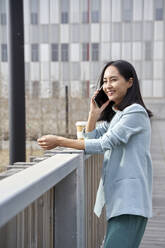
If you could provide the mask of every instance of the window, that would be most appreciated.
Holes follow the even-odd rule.
[[[152,48],[152,43],[150,41],[146,41],[145,44],[145,60],[152,60],[152,56],[153,58],[152,53],[153,53]]]
[[[68,61],[69,59],[68,48],[68,44],[61,44],[61,61]]]
[[[39,61],[39,48],[38,44],[32,44],[31,47],[31,61],[35,62],[38,61]]]
[[[40,26],[40,42],[43,43],[48,43],[49,39],[49,26],[45,24],[41,25]]]
[[[164,12],[163,7],[163,0],[156,0],[155,3],[155,20],[163,20],[163,10]]]
[[[80,40],[80,26],[77,24],[73,24],[70,26],[71,38],[71,42],[76,42],[77,44]]]
[[[38,23],[38,14],[36,13],[31,13],[31,24],[33,25],[37,25]]]
[[[89,13],[87,11],[83,11],[82,14],[82,23],[89,23]]]
[[[32,82],[32,97],[34,98],[38,98],[40,93],[39,82],[40,81],[36,81]]]
[[[144,26],[143,31],[143,39],[146,41],[152,40],[153,38],[153,26],[154,28],[153,23],[154,22],[148,21],[144,22],[143,23],[143,28]]]
[[[51,55],[52,61],[58,61],[59,59],[59,49],[58,44],[52,44],[51,47]]]
[[[97,43],[93,43],[92,46],[92,61],[98,61],[99,59],[99,44]]]
[[[81,83],[82,89],[82,97],[89,97],[89,80],[85,81],[82,81],[82,85]]]
[[[61,5],[61,23],[63,23],[64,24],[69,22],[69,18],[68,14],[69,8],[69,1],[67,0],[62,0],[60,1]]]
[[[59,85],[59,81],[53,81],[52,84],[52,97],[59,98],[60,89]]]
[[[1,17],[0,15],[1,19],[1,25],[6,25],[6,13],[1,13]]]
[[[31,21],[32,26],[33,25],[37,25],[38,23],[38,0],[33,1],[35,0],[30,0],[30,7],[31,15],[30,13]]]
[[[120,22],[114,22],[112,25],[112,41],[117,42],[117,41],[121,41],[122,27],[122,26]]]
[[[1,61],[3,62],[7,62],[8,58],[7,48],[7,44],[1,44]]]
[[[85,61],[89,61],[89,43],[83,43],[82,46],[82,60]]]
[[[91,3],[91,21],[94,23],[98,23],[99,21],[99,12],[100,8],[99,3],[101,1],[97,0],[92,0]]]
[[[64,23],[68,23],[68,13],[66,12],[62,12],[61,15],[61,23],[66,24]]]
[[[84,1],[80,1],[81,6],[80,7],[81,11],[82,11],[81,15],[82,23],[89,23],[89,0],[82,0]]]
[[[134,1],[131,0],[124,0],[122,1],[123,5],[122,17],[123,21],[132,21],[133,10],[133,6],[132,2]]]

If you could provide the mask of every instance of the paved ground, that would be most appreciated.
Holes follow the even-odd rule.
[[[149,219],[149,220],[140,248],[165,248],[165,160],[164,141],[162,137],[163,133],[159,132],[161,130],[155,130],[155,128],[154,127],[151,148],[151,152],[153,164],[154,173],[153,182],[153,218]]]

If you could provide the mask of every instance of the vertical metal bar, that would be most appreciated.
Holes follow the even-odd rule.
[[[8,34],[9,68],[9,109],[10,115],[9,113],[10,145],[10,164],[19,161],[25,161],[25,83],[24,60],[24,31],[23,4],[23,0],[8,0]]]
[[[68,106],[69,102],[68,95],[68,86],[65,86],[65,92],[66,106],[66,134],[70,133],[69,132],[69,124],[68,126],[69,120],[69,112],[68,114],[69,110],[68,112],[69,107]]]

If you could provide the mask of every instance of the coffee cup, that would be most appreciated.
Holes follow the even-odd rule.
[[[83,140],[84,138],[82,134],[83,128],[85,128],[87,123],[87,121],[78,121],[76,122],[77,134],[77,139]]]

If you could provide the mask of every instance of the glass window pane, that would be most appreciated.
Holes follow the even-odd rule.
[[[86,81],[82,81],[81,84],[81,89],[82,87],[81,93],[82,91],[82,97],[89,97],[89,81],[88,80]]]
[[[163,18],[164,12],[163,14],[164,11],[163,0],[156,0],[155,3],[155,20],[163,20]]]
[[[0,21],[1,25],[6,25],[7,20],[6,19],[6,13],[1,13],[0,16]]]
[[[153,49],[152,42],[148,41],[147,40],[144,44],[144,50],[145,48],[144,55],[145,56],[144,59],[147,60],[152,60],[153,56]]]
[[[71,73],[72,71],[71,75],[71,79],[74,80],[79,80],[80,78],[80,63],[78,62],[72,62],[71,65]]]
[[[154,73],[154,79],[162,79],[163,81],[163,63],[160,59],[160,61],[154,61],[154,71],[153,69]]]
[[[58,61],[59,59],[59,49],[58,51],[59,47],[58,44],[51,44],[51,57],[52,61]]]
[[[131,43],[129,42],[123,42],[122,45],[122,58],[127,60],[131,60],[131,49],[132,51],[131,47]]]
[[[47,25],[40,25],[40,42],[43,43],[48,43],[49,39],[49,26]]]
[[[111,16],[112,14],[110,10],[111,10],[111,1],[107,0],[102,0],[101,3],[101,16],[102,22],[108,22],[108,24],[111,20]]]
[[[69,21],[69,12],[68,14],[69,8],[69,1],[67,0],[62,0],[60,1],[61,5],[61,23],[68,23]]]
[[[122,27],[121,23],[112,23],[112,41],[115,41],[113,42],[117,41],[121,41],[121,36],[122,32],[121,34],[122,28],[120,27]]]
[[[142,91],[142,96],[145,97],[153,97],[153,93],[151,92],[153,92],[153,88],[152,81],[150,80],[143,80],[142,83],[142,89],[141,87]]]
[[[93,43],[101,41],[100,40],[100,25],[98,24],[91,24],[91,42]]]
[[[77,24],[73,24],[70,26],[71,38],[71,42],[76,42],[77,44],[80,40],[80,26]]]
[[[163,59],[163,52],[164,46],[162,41],[155,41],[154,44],[154,59]]]
[[[90,40],[89,25],[87,24],[82,24],[81,27],[81,42],[89,42]]]
[[[38,13],[31,13],[31,24],[33,25],[37,25],[38,23]]]
[[[153,1],[149,0],[145,0],[144,3],[144,8],[143,6],[144,14],[143,12],[144,20],[153,20]]]
[[[136,1],[138,0],[133,0],[133,18],[135,21],[139,21],[142,20],[143,12],[143,0],[140,0]]]
[[[33,62],[38,61],[39,61],[39,48],[38,44],[32,44],[31,47],[31,61],[35,61]]]
[[[111,28],[110,23],[102,23],[101,28],[101,40],[104,42],[110,42],[110,34]]]
[[[36,81],[32,82],[32,97],[34,98],[38,98],[40,94],[40,90],[39,81]]]
[[[59,81],[53,81],[52,84],[52,97],[57,98],[59,98],[60,90],[60,86]]]
[[[61,61],[68,61],[69,59],[68,48],[68,44],[61,44]]]
[[[142,75],[144,79],[152,79],[153,77],[153,65],[152,61],[144,61],[143,64],[143,75]]]
[[[1,61],[3,62],[7,62],[8,58],[7,48],[7,44],[1,44]]]
[[[89,1],[87,0],[82,0],[84,1],[80,1],[80,8],[82,12],[81,15],[81,19],[82,23],[89,23]]]
[[[161,40],[162,42],[164,35],[164,23],[161,21],[156,21],[154,24],[154,39],[157,40]]]
[[[6,0],[1,0],[0,3],[0,11],[1,13],[5,13],[6,11]]]
[[[142,46],[141,42],[133,42],[133,60],[141,60],[142,58]]]
[[[163,93],[164,91],[164,81],[162,80],[154,80],[153,89],[153,97],[164,97]]]
[[[142,37],[142,22],[134,22],[133,25],[133,31],[132,29],[133,33],[133,40],[136,41],[141,41]]]
[[[92,0],[91,3],[91,22],[96,23],[100,22],[99,21],[99,17],[100,5],[100,1],[98,0]]]
[[[109,42],[105,43],[102,42],[101,45],[101,61],[109,61],[110,57],[110,43]]]
[[[33,43],[39,43],[39,37],[40,39],[39,34],[39,27],[37,24],[36,26],[30,25],[30,42]]]
[[[84,61],[88,61],[89,59],[89,43],[83,43],[82,46],[82,60]]]
[[[99,59],[99,44],[97,43],[93,43],[92,46],[92,61],[98,61]]]
[[[40,60],[44,62],[48,62],[50,60],[49,56],[50,54],[49,49],[50,51],[50,47],[49,44],[40,44]]]
[[[60,73],[61,77],[61,80],[67,81],[67,83],[70,79],[70,67],[68,62],[61,62],[61,75]]]
[[[38,7],[39,3],[38,0],[33,1],[35,0],[30,0],[30,9],[32,13],[37,13],[38,11],[39,5]]]
[[[5,25],[6,26],[1,26],[0,31],[0,41],[3,45],[3,43],[7,43],[7,26]]]
[[[70,61],[80,61],[80,45],[77,43],[74,43],[70,44]]]
[[[121,48],[121,44],[119,42],[115,42],[113,43],[112,44],[111,49],[111,53],[112,59],[116,60],[114,59],[120,59],[121,55],[121,50],[120,52]]]
[[[112,22],[117,22],[121,21],[121,0],[112,0]]]
[[[93,80],[97,80],[99,76],[100,70],[100,64],[97,62],[91,62],[91,79]]]
[[[143,29],[143,34],[144,40],[153,40],[153,23],[151,22],[144,22],[143,26],[144,24]]]
[[[131,41],[132,37],[132,27],[130,23],[123,23],[123,27],[122,31],[123,35],[123,41]],[[119,41],[118,39],[117,41]]]
[[[133,4],[132,0],[123,0],[122,3],[123,8],[122,13],[122,20],[125,21],[132,21],[133,11],[133,6],[132,2]]]
[[[79,14],[80,8],[80,4],[79,0],[70,0],[70,6],[71,4],[70,9],[71,13],[70,14],[70,22],[73,23],[79,23],[80,21],[80,12]]]
[[[51,29],[50,36],[50,41],[53,43],[58,43],[59,41],[59,25],[55,24],[51,24],[53,25],[50,25],[50,31]]]

